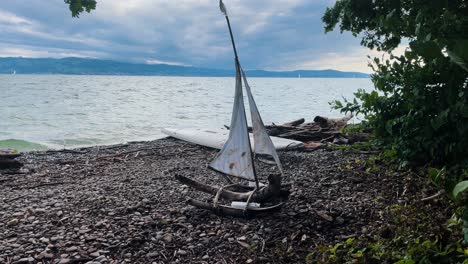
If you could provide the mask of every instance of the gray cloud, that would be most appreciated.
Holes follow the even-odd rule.
[[[62,0],[17,0],[0,2],[0,56],[14,56],[55,57],[77,56],[151,63],[166,62],[174,64],[221,68],[231,68],[233,57],[225,21],[218,9],[217,0],[129,0],[125,1],[105,0],[98,0],[97,9],[90,14],[84,14],[78,19],[72,18]],[[245,68],[290,69],[301,67],[310,69],[339,68],[343,70],[356,70],[356,56],[363,53],[359,48],[358,40],[347,34],[343,35],[336,33],[324,34],[321,17],[327,5],[331,5],[333,1],[279,0],[224,0],[231,18],[239,49],[241,60]],[[322,58],[327,54],[335,54],[335,61],[342,64],[329,64]],[[353,64],[346,65],[346,56],[353,58]],[[366,60],[363,56],[361,70],[366,70]],[[344,58],[336,61],[336,56],[340,56]]]

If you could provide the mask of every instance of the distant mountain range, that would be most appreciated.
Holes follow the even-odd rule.
[[[162,64],[135,64],[131,63],[106,60],[75,58],[64,58],[60,59],[44,58],[39,58],[5,57],[0,59],[0,74],[11,74],[15,72],[18,74],[62,74],[85,75],[132,75],[155,76],[190,76],[221,77],[234,76],[234,70],[222,69],[212,69],[187,66],[181,66]],[[285,71],[250,70],[246,72],[249,77],[272,77],[309,78],[313,77],[322,78],[368,78],[369,74],[357,72],[345,72],[334,70],[307,70]]]

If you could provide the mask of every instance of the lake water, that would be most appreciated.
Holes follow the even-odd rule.
[[[50,148],[71,148],[95,145],[101,145],[143,140],[152,140],[165,136],[159,131],[164,127],[183,127],[218,128],[230,123],[234,89],[234,77],[213,78],[203,77],[111,76],[28,75],[0,75],[0,148],[15,147],[22,150]],[[292,78],[250,78],[249,82],[265,124],[273,122],[278,124],[304,117],[308,122],[318,115],[337,117],[343,116],[338,112],[332,110],[327,102],[344,97],[350,98],[358,88],[369,90],[373,87],[370,79]]]

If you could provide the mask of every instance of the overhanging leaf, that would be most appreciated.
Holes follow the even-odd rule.
[[[458,199],[458,196],[465,191],[468,190],[468,180],[464,181],[462,181],[457,184],[454,188],[452,192],[453,195],[455,199]]]
[[[468,62],[466,61],[457,54],[454,52],[450,50],[447,50],[447,53],[449,57],[453,62],[457,64],[465,70],[468,71]]]
[[[455,41],[453,45],[449,45],[447,48],[447,53],[450,59],[461,67],[467,71],[468,71],[468,40],[460,39]]]

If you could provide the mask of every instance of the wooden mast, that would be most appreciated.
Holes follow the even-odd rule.
[[[238,74],[242,74],[241,69],[241,68],[237,51],[231,26],[227,11],[222,0],[220,0],[219,4],[221,12],[225,15],[225,17],[228,27],[230,35],[232,45],[235,57],[236,71],[236,79]],[[259,183],[255,167],[254,160],[254,153],[253,153],[248,131],[246,131],[247,139],[248,144],[250,153],[251,160],[251,164],[254,176],[256,187],[259,188]],[[244,119],[247,120],[245,110],[243,114],[244,115]]]

